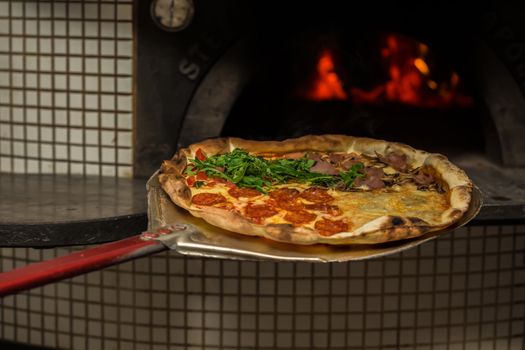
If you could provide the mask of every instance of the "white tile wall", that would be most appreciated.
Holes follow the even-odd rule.
[[[160,254],[88,274],[0,300],[0,338],[55,348],[79,349],[217,349],[355,349],[522,349],[525,345],[525,226],[504,225],[464,228],[401,254],[362,262],[323,264],[220,261],[216,259],[185,258],[173,253]],[[0,252],[0,271],[70,252],[70,248],[43,250],[3,248]]]
[[[0,0],[0,172],[85,174],[132,177],[133,139],[133,0],[119,1],[12,1]]]

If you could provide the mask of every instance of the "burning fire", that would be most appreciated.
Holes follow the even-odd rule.
[[[317,76],[313,88],[307,93],[307,97],[312,100],[320,101],[325,100],[346,100],[348,97],[343,88],[343,85],[339,77],[335,71],[335,66],[331,52],[325,49],[320,56],[317,66]]]
[[[465,107],[472,104],[472,97],[461,94],[458,90],[460,83],[459,75],[452,71],[449,78],[439,82],[433,79],[431,70],[428,63],[428,46],[407,37],[391,34],[385,37],[384,44],[380,51],[384,67],[388,76],[388,80],[370,90],[366,90],[351,86],[345,90],[343,81],[336,72],[332,53],[326,49],[322,51],[317,64],[317,72],[315,81],[305,95],[307,99],[316,101],[329,100],[345,100],[350,99],[356,103],[374,104],[388,102],[416,106],[414,107],[431,108],[445,107],[456,105]]]

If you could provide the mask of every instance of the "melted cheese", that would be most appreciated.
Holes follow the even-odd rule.
[[[448,196],[434,191],[425,191],[417,190],[416,186],[412,184],[370,191],[354,192],[345,192],[329,189],[328,193],[335,199],[328,204],[336,205],[342,210],[343,214],[335,217],[325,213],[314,211],[318,216],[315,220],[302,226],[313,228],[316,221],[325,218],[333,220],[342,220],[348,223],[350,230],[356,229],[369,222],[382,216],[389,215],[420,218],[430,224],[439,224],[442,212],[449,208]],[[268,196],[262,194],[256,197],[248,198],[235,198],[228,194],[228,187],[222,184],[217,184],[212,187],[204,186],[200,188],[191,188],[192,195],[199,193],[218,193],[223,195],[228,201],[234,205],[235,210],[242,213],[244,208],[248,203],[261,204],[268,200]],[[291,224],[283,218],[287,212],[282,209],[278,214],[264,220],[262,224]],[[308,185],[294,183],[274,187],[292,187],[302,191],[308,188]],[[299,199],[305,204],[311,203],[303,199]]]

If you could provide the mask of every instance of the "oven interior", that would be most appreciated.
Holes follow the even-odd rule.
[[[257,40],[253,75],[232,106],[220,135],[243,137],[255,139],[280,139],[308,134],[322,134],[337,133],[403,142],[428,151],[451,154],[465,152],[485,153],[485,142],[499,142],[495,139],[485,140],[485,127],[492,127],[482,121],[483,109],[477,105],[468,85],[468,81],[464,82],[457,71],[461,67],[460,62],[449,60],[455,58],[439,54],[439,47],[434,54],[427,44],[403,34],[366,29],[360,32],[350,28],[284,32],[279,41]]]
[[[199,46],[200,54],[190,55],[196,65],[203,65],[198,59],[209,56],[199,81],[188,100],[187,107],[180,115],[173,113],[169,118],[179,121],[177,147],[208,137],[234,136],[258,139],[280,139],[308,134],[340,133],[398,141],[431,151],[442,152],[450,156],[473,153],[486,155],[491,161],[511,166],[523,165],[519,133],[525,123],[518,112],[524,98],[522,93],[507,93],[520,88],[511,82],[505,85],[493,67],[503,65],[502,61],[479,53],[490,49],[475,30],[476,20],[443,8],[393,9],[379,13],[370,9],[354,11],[346,5],[329,2],[330,6],[297,8],[284,6],[274,11],[258,8],[245,10],[251,20],[236,21],[221,50],[213,55]],[[191,78],[191,68],[183,63],[182,73]],[[514,111],[501,108],[502,98]],[[496,84],[500,93],[489,91]],[[203,25],[215,29],[212,21]]]
[[[483,11],[460,8],[453,12],[447,7],[390,8],[382,13],[369,8],[357,11],[344,4],[329,2],[329,6],[299,8],[285,5],[277,11],[259,7],[245,9],[242,19],[226,17],[231,26],[228,30],[217,26],[214,17],[198,24],[214,33],[214,40],[204,39],[186,49],[177,71],[172,77],[184,77],[190,84],[185,91],[167,81],[169,77],[144,78],[141,85],[146,89],[153,84],[164,86],[173,98],[187,93],[184,110],[161,116],[155,130],[174,130],[178,136],[175,141],[167,136],[163,154],[152,154],[138,149],[137,168],[150,171],[158,167],[147,160],[169,157],[179,147],[211,137],[232,136],[263,140],[288,138],[309,134],[338,133],[405,143],[427,151],[443,153],[464,168],[483,191],[487,205],[505,206],[507,215],[485,216],[486,219],[511,218],[518,214],[525,191],[523,173],[525,141],[521,136],[525,131],[525,100],[518,75],[504,55],[513,39],[502,34],[504,26]]]

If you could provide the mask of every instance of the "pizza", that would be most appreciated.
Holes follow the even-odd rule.
[[[297,244],[374,244],[410,238],[446,228],[460,219],[468,209],[473,185],[465,173],[442,155],[424,152],[403,144],[371,139],[339,135],[310,135],[282,141],[253,141],[236,138],[210,139],[179,150],[172,159],[163,162],[159,177],[161,186],[175,204],[215,226],[245,235],[259,236],[278,241]]]

